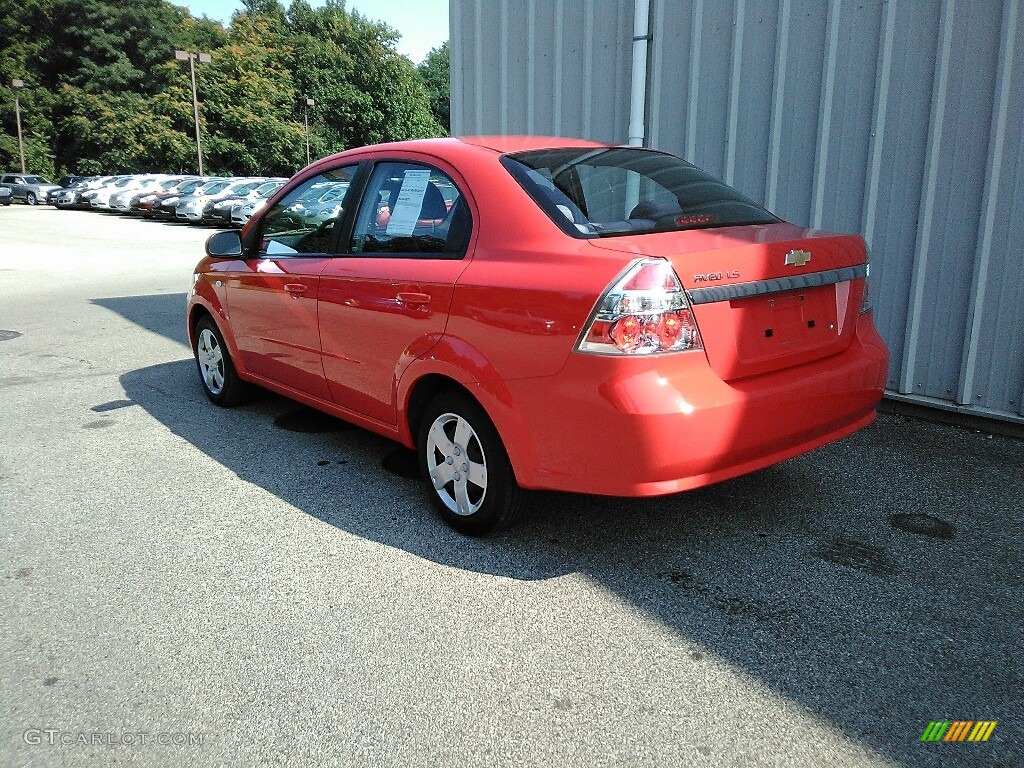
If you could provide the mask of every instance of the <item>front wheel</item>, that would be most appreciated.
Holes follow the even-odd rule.
[[[524,506],[526,493],[518,486],[508,457],[497,431],[480,405],[469,397],[457,392],[443,392],[428,405],[421,420],[417,446],[423,475],[429,484],[431,498],[441,517],[455,529],[472,536],[485,536],[495,533],[511,524]]]
[[[208,398],[215,404],[226,407],[238,404],[244,399],[246,385],[237,375],[224,340],[214,321],[209,317],[203,317],[196,325],[194,333],[194,352],[201,382]]]
[[[36,195],[32,192],[28,192],[26,195],[26,203],[32,206],[36,205],[37,201]]]

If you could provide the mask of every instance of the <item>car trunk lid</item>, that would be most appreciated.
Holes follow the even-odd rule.
[[[735,380],[801,364],[842,352],[852,342],[866,277],[866,249],[861,236],[832,234],[783,223],[776,224],[611,237],[590,241],[598,248],[669,259],[688,293],[710,365],[723,380]]]

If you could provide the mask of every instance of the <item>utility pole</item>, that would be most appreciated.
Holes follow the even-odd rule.
[[[196,57],[202,63],[208,63],[212,61],[210,53],[200,52],[195,53],[187,51],[175,50],[175,60],[188,60],[190,65],[191,81],[197,147],[198,165],[198,172],[201,177],[203,174],[203,165],[201,144],[198,101],[195,68],[195,63]]]
[[[311,163],[310,151],[310,140],[309,131],[308,110],[315,105],[315,99],[308,97],[305,98],[304,114],[306,149],[306,156],[307,166]]]
[[[21,79],[12,79],[12,85],[14,92],[16,111],[16,119],[22,176],[27,173],[26,166],[23,137],[20,116],[20,105],[18,91],[26,86]]]

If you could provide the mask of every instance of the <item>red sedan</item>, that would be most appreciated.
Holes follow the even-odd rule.
[[[353,149],[319,161],[292,178],[242,231],[215,234],[195,272],[186,318],[202,384],[214,404],[238,403],[248,383],[262,386],[415,448],[441,517],[466,534],[486,535],[508,524],[522,507],[526,488],[625,496],[665,495],[737,477],[825,445],[871,423],[884,386],[889,352],[872,324],[863,238],[808,230],[785,222],[698,168],[664,152],[568,139],[484,137],[413,141]],[[325,218],[313,204],[331,191],[338,203]]]

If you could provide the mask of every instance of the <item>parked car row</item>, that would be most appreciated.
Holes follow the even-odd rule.
[[[51,189],[44,201],[60,209],[79,209],[131,215],[202,225],[241,227],[287,179],[278,177],[219,177],[160,174],[135,174],[127,175],[79,178],[68,186]]]

